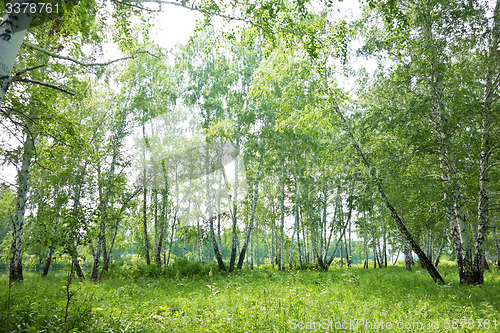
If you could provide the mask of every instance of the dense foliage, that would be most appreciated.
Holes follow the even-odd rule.
[[[287,286],[297,279],[296,269],[328,270],[333,265],[387,268],[404,257],[406,270],[424,269],[439,284],[454,280],[448,265],[441,270],[443,258],[455,261],[459,284],[486,284],[485,288],[497,288],[495,268],[500,268],[500,247],[497,232],[500,157],[499,153],[500,1],[423,0],[415,1],[370,0],[359,3],[291,1],[188,2],[65,1],[60,13],[30,15],[7,10],[0,26],[0,113],[2,129],[0,155],[5,172],[0,181],[0,269],[9,272],[8,294],[2,295],[2,306],[17,303],[16,289],[27,269],[50,279],[61,271],[75,273],[87,299],[79,301],[78,317],[64,316],[64,328],[107,330],[96,325],[91,288],[113,289],[121,278],[215,279],[244,269],[265,266],[269,279],[281,279]],[[153,24],[171,4],[204,14],[188,43],[167,50],[160,47],[152,33]],[[61,327],[61,318],[23,319],[27,329]],[[341,271],[342,283],[369,277],[359,268]],[[417,278],[396,269],[375,275],[405,281]],[[100,53],[112,44],[121,55],[110,61],[100,61]],[[30,313],[21,306],[6,312],[16,323]],[[390,301],[397,305],[408,291],[403,286]],[[141,319],[167,316],[169,305]],[[72,292],[72,273],[66,282],[67,304],[71,303]],[[328,279],[339,272],[307,275],[307,279]],[[480,318],[493,320],[491,312],[473,309]],[[268,268],[291,272],[289,277],[269,272]],[[262,282],[262,272],[243,276]],[[266,329],[256,320],[248,330]],[[82,280],[110,282],[101,287]],[[300,311],[291,302],[286,311]],[[170,312],[175,319],[184,310]],[[452,308],[449,316],[457,314],[459,307]],[[349,17],[348,7],[359,13]],[[115,329],[131,323],[119,321]],[[30,273],[27,280],[39,278]]]

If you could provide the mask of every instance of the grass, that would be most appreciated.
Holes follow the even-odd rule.
[[[415,269],[407,273],[401,265],[385,269],[331,268],[329,272],[303,271],[279,272],[268,269],[247,270],[229,275],[206,269],[190,276],[186,273],[172,275],[166,270],[152,271],[142,268],[117,269],[98,284],[74,279],[71,289],[74,294],[70,304],[68,319],[64,323],[64,310],[66,305],[65,274],[43,278],[32,273],[26,274],[24,283],[12,286],[10,324],[12,331],[61,332],[71,331],[78,332],[281,332],[322,331],[363,332],[371,331],[394,332],[500,332],[500,271],[487,272],[483,286],[459,286],[455,266],[444,263],[439,268],[448,285],[436,285],[424,270]],[[0,329],[5,326],[8,292],[7,276],[0,277],[2,288],[0,294]]]

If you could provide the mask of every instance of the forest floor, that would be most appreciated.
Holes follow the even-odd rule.
[[[500,331],[500,272],[493,270],[486,273],[484,286],[459,286],[455,265],[444,263],[438,267],[447,284],[435,285],[425,270],[414,267],[412,272],[406,272],[402,266],[391,266],[385,269],[365,269],[358,267],[331,268],[327,273],[306,270],[281,272],[265,269],[244,270],[231,275],[198,269],[190,277],[187,270],[173,276],[154,269],[132,267],[118,268],[96,283],[72,279],[68,294],[67,273],[59,272],[42,279],[38,273],[25,273],[25,282],[12,286],[9,310],[7,273],[0,274],[0,331],[8,325],[11,331],[56,332],[289,332],[494,332]]]

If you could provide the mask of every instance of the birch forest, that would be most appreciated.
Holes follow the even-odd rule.
[[[43,3],[37,0],[1,1],[0,44],[0,328],[8,332],[284,332],[306,331],[393,332],[494,332],[500,330],[500,246],[496,224],[500,217],[500,0],[59,0]]]

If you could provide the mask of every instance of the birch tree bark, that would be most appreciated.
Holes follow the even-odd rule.
[[[22,254],[23,241],[22,239],[24,228],[24,218],[29,187],[30,168],[32,160],[35,155],[35,142],[37,135],[33,130],[33,126],[30,121],[28,124],[23,145],[22,163],[18,173],[18,186],[16,200],[15,213],[12,220],[12,243],[10,256],[9,279],[10,283],[23,281]]]
[[[299,220],[298,210],[300,185],[300,180],[297,175],[296,178],[296,183],[295,204],[295,218],[294,229],[293,234],[291,238],[290,252],[289,261],[289,269],[291,270],[293,267],[293,247],[295,236],[296,234],[297,236],[298,254],[298,259],[299,265],[301,265],[300,252],[300,245],[298,241],[299,237],[298,236],[299,232],[298,228]]]
[[[337,103],[334,100],[330,102],[336,114],[340,120],[343,128],[349,137],[352,144],[361,161],[365,166],[374,183],[383,202],[389,210],[399,230],[415,252],[435,282],[440,282],[444,284],[444,280],[443,279],[431,261],[427,257],[419,246],[414,240],[396,211],[389,201],[382,187],[382,184],[366,159],[360,147],[354,137]]]
[[[237,224],[237,206],[238,198],[239,176],[238,178],[239,170],[239,164],[238,162],[239,158],[240,144],[239,125],[238,125],[235,148],[236,148],[236,156],[238,156],[234,159],[235,167],[234,192],[232,200],[232,206],[233,204],[232,211],[233,211],[232,218],[232,233],[231,250],[231,254],[229,268],[229,272],[232,272],[234,270],[237,253],[238,249],[237,250],[238,245]]]
[[[257,169],[252,200],[251,214],[249,224],[246,233],[244,243],[242,247],[238,262],[237,269],[241,270],[248,245],[253,229],[254,222],[255,218],[256,207],[258,198],[258,190],[259,186],[260,174],[263,158],[262,152],[259,159],[259,163]],[[252,260],[252,268],[253,266],[253,258]]]
[[[363,234],[364,252],[364,268],[368,268],[368,247],[367,234],[366,217],[365,210],[363,210]]]
[[[125,127],[126,121],[126,111],[120,111],[118,124],[112,142],[112,158],[109,171],[108,170],[106,188],[100,199],[99,206],[100,215],[99,222],[99,228],[97,246],[94,255],[94,260],[92,268],[91,279],[96,282],[99,278],[99,269],[101,254],[101,250],[103,253],[103,260],[107,262],[106,229],[106,221],[109,201],[112,193],[112,186],[114,181],[116,164],[118,163],[119,148]]]
[[[164,184],[165,188],[162,191],[162,203],[159,222],[158,229],[158,236],[157,241],[155,245],[155,262],[157,265],[161,265],[162,261],[161,257],[161,253],[163,246],[166,219],[168,206],[168,198],[169,188],[168,177],[166,168],[164,160],[162,160],[162,169],[164,180]]]
[[[171,255],[171,251],[175,229],[176,224],[178,221],[178,216],[180,207],[179,200],[180,200],[179,195],[180,195],[179,191],[178,182],[179,184],[178,177],[178,164],[176,161],[175,168],[175,185],[176,201],[176,205],[174,210],[174,214],[171,227],[169,244],[168,251],[167,259],[165,264],[168,266],[170,259]],[[210,249],[208,252],[210,253]]]
[[[488,215],[490,195],[489,182],[489,172],[490,166],[489,159],[491,154],[492,148],[490,141],[490,130],[492,127],[492,107],[496,98],[495,93],[498,87],[497,79],[498,73],[498,67],[500,60],[499,42],[500,38],[500,0],[497,0],[493,15],[494,20],[489,48],[488,60],[489,64],[485,82],[482,113],[481,130],[481,143],[479,163],[479,178],[478,201],[478,224],[477,233],[475,241],[475,250],[474,265],[476,277],[474,283],[482,284],[484,281],[485,260],[485,255],[487,248],[487,238],[489,226]]]
[[[10,75],[15,63],[18,54],[28,29],[35,16],[28,11],[24,14],[24,10],[20,10],[18,14],[13,11],[9,13],[6,12],[0,25],[0,105],[2,105],[3,99],[10,83]],[[27,2],[26,0],[14,0],[10,2],[13,6],[20,5]]]
[[[496,227],[496,220],[495,215],[492,215],[492,219],[491,217],[492,222],[491,227],[493,239],[496,251],[496,258],[497,256],[496,263],[497,269],[500,269],[500,243],[498,239]]]
[[[285,193],[285,178],[284,180],[285,174],[285,161],[284,157],[281,157],[282,161],[281,165],[280,188],[280,210],[281,208],[280,217],[280,235],[279,252],[279,256],[278,271],[285,271],[284,254],[284,231],[285,209],[284,197]]]
[[[206,185],[207,205],[208,215],[208,219],[210,232],[210,236],[216,259],[219,267],[223,271],[227,271],[221,255],[215,234],[214,227],[214,219],[212,209],[211,200],[210,171],[210,162],[209,143],[207,139],[205,154],[206,152],[205,161]]]

